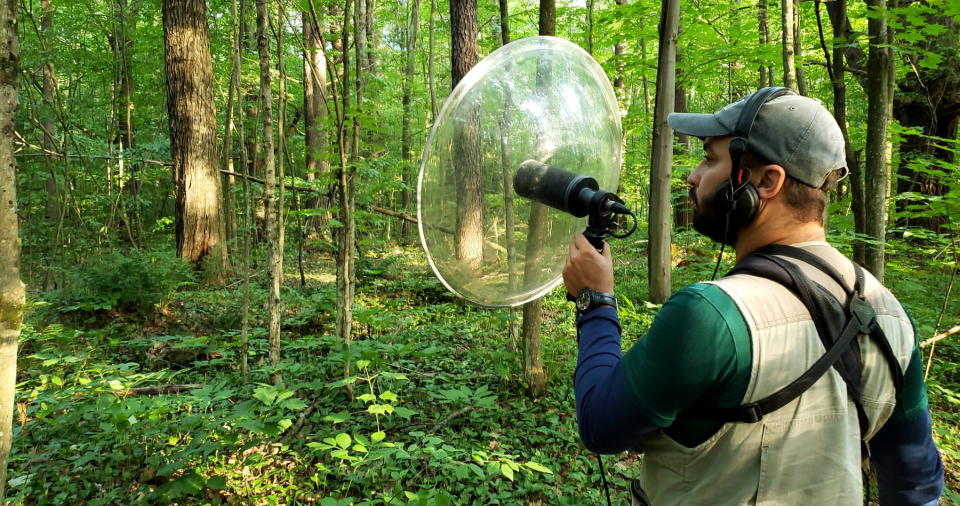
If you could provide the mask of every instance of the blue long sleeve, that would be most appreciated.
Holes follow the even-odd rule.
[[[880,504],[884,506],[935,506],[944,488],[944,469],[931,435],[931,416],[928,410],[923,410],[921,415],[908,420],[891,420],[886,423],[870,442],[872,457],[877,469]]]
[[[641,438],[660,429],[642,415],[636,402],[631,399],[620,365],[621,351],[619,322],[615,308],[600,307],[581,317],[579,321],[579,350],[577,366],[574,376],[577,418],[581,440],[589,450],[599,453],[613,453],[638,448]]]

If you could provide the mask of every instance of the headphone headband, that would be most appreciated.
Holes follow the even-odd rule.
[[[754,123],[763,105],[770,100],[779,96],[795,93],[791,90],[784,87],[764,87],[759,90],[749,98],[738,118],[733,134],[733,140],[730,147],[739,151],[740,156],[746,152],[748,145],[748,139]]]

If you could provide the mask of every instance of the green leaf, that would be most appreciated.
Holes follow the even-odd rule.
[[[362,370],[368,367],[371,362],[370,360],[357,360],[355,364],[356,368]]]
[[[381,399],[387,401],[393,402],[397,402],[399,400],[398,399],[397,395],[390,391],[386,391],[382,393],[381,393],[379,397]]]
[[[214,476],[207,480],[206,485],[210,488],[214,490],[226,490],[227,486],[226,478],[222,476]]]
[[[539,463],[530,461],[524,464],[524,466],[534,471],[535,471],[547,474],[554,474],[551,470]]]
[[[515,480],[514,479],[514,471],[507,463],[502,463],[500,466],[500,470],[503,475],[511,481]]]
[[[108,384],[112,390],[116,391],[120,390],[124,390],[124,387],[122,383],[118,380],[110,380]]]
[[[351,448],[356,452],[363,453],[367,453],[368,451],[366,447],[364,445],[360,444],[356,444]]]
[[[331,414],[329,414],[323,417],[323,420],[336,424],[349,420],[351,416],[349,412],[345,411]]]
[[[282,406],[286,409],[293,411],[300,411],[306,408],[307,404],[302,400],[298,398],[290,398],[282,402]]]
[[[345,449],[350,445],[351,439],[350,435],[346,433],[341,433],[337,435],[335,440],[338,447]]]
[[[413,410],[400,406],[394,407],[394,412],[399,416],[404,419],[409,419],[415,414],[417,414],[417,412]]]
[[[371,402],[375,400],[376,400],[376,396],[370,393],[366,393],[361,395],[357,396],[357,399],[363,402]]]
[[[263,385],[255,389],[253,397],[260,401],[266,406],[270,406],[273,404],[277,397],[278,392],[274,387],[267,385]]]
[[[349,384],[353,384],[360,378],[356,376],[350,376],[337,381],[333,382],[328,385],[331,388],[336,388],[345,386]]]
[[[371,435],[371,439],[375,442],[379,442],[385,439],[386,435],[384,431],[377,431]]]

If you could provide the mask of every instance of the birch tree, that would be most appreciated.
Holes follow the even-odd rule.
[[[0,503],[5,496],[7,462],[12,443],[12,429],[17,363],[17,348],[25,301],[25,289],[20,276],[20,246],[16,186],[16,161],[14,154],[15,117],[18,105],[18,81],[20,73],[20,52],[17,25],[17,0],[6,0],[0,3]]]

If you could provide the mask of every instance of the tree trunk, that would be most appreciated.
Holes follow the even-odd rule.
[[[621,105],[625,104],[625,64],[624,57],[626,53],[626,36],[623,32],[617,33],[617,40],[614,47],[614,59],[616,63],[616,76],[614,82],[614,89]],[[626,4],[626,0],[614,0],[619,9]]]
[[[806,96],[808,92],[805,74],[802,67],[796,65],[797,58],[802,61],[802,32],[800,22],[800,0],[793,0],[793,30],[792,28],[794,55],[793,59],[797,82],[797,89],[800,94]]]
[[[229,268],[224,228],[219,165],[216,154],[216,122],[214,106],[212,71],[205,0],[163,0],[163,16],[168,112],[177,208],[176,223],[178,256],[203,268],[205,282],[214,285],[222,284]]]
[[[16,160],[14,154],[15,117],[18,105],[18,89],[20,70],[20,53],[17,26],[17,1],[7,0],[0,4],[0,503],[5,496],[7,462],[12,444],[12,424],[15,400],[17,361],[17,348],[25,301],[25,289],[21,280],[19,263],[20,253],[20,241],[18,233],[16,182]]]
[[[276,159],[276,175],[278,182],[278,197],[274,212],[267,215],[268,232],[273,229],[271,236],[271,251],[269,309],[269,320],[270,364],[275,368],[279,366],[281,349],[280,331],[281,321],[281,309],[280,288],[283,278],[283,261],[285,237],[285,220],[284,216],[285,202],[284,165],[286,149],[285,118],[286,104],[286,75],[283,54],[283,35],[287,27],[284,2],[277,2],[278,13],[276,35],[279,104],[277,114],[278,136],[278,155]],[[273,372],[272,382],[276,385],[283,383],[280,372]],[[269,46],[265,42],[261,42],[260,51]],[[261,52],[261,66],[265,60]],[[269,53],[265,59],[269,66]]]
[[[505,92],[503,113],[500,120],[501,175],[504,195],[504,228],[508,273],[508,286],[511,292],[517,288],[518,281],[516,262],[516,246],[515,237],[516,229],[514,209],[513,168],[510,164],[508,124],[511,112],[512,97],[509,88]],[[512,351],[516,352],[521,330],[520,311],[511,307],[508,328],[509,345]],[[509,0],[499,0],[501,46],[505,45],[510,43],[509,17]]]
[[[670,214],[672,150],[673,134],[667,122],[667,117],[675,103],[675,60],[680,11],[679,0],[662,0],[661,17],[659,29],[660,45],[659,51],[651,161],[651,165],[648,263],[649,267],[649,301],[662,304],[671,294],[671,223]]]
[[[855,223],[855,233],[864,234],[863,190],[863,177],[859,163],[859,159],[849,139],[846,111],[845,58],[845,45],[852,44],[854,40],[848,40],[844,28],[841,23],[832,23],[832,32],[834,43],[832,53],[832,62],[825,40],[820,12],[820,0],[815,0],[815,6],[821,42],[828,65],[833,90],[834,114],[842,133],[844,140],[847,166],[849,171],[848,181],[850,186],[851,200],[851,205]],[[853,244],[853,260],[862,265],[865,260],[865,249],[862,241],[855,240]],[[846,0],[834,0],[833,8],[846,12]]]
[[[372,76],[376,74],[376,68],[377,66],[375,49],[377,45],[377,33],[374,22],[375,6],[375,0],[365,0],[364,5],[364,24],[366,57],[367,61],[366,72]]]
[[[313,182],[319,174],[326,174],[331,170],[327,155],[328,138],[326,130],[328,112],[327,103],[327,72],[326,59],[322,42],[320,27],[316,25],[313,14],[316,10],[312,0],[310,0],[311,10],[303,13],[304,58],[304,115],[306,179]],[[331,202],[322,202],[314,197],[307,201],[306,208],[328,207]]]
[[[401,154],[403,162],[403,172],[402,177],[404,185],[402,205],[404,212],[409,212],[414,198],[414,179],[415,167],[413,162],[414,158],[411,143],[410,123],[411,119],[411,100],[414,71],[416,44],[418,35],[420,0],[412,0],[409,21],[407,25],[405,74],[403,83],[402,98],[403,115],[401,133]],[[411,234],[411,226],[405,220],[401,226],[401,237],[407,240]]]
[[[129,7],[127,0],[117,0],[119,28],[116,35],[117,56],[120,69],[119,91],[118,138],[120,149],[120,163],[124,164],[126,157],[123,152],[136,148],[136,140],[133,113],[134,109],[133,96],[133,52],[135,41],[137,9]],[[138,198],[140,182],[140,163],[132,160],[126,171],[127,178],[122,187],[126,201],[123,211],[123,227],[131,241],[135,243],[142,234],[142,225],[140,217]]]
[[[53,21],[53,12],[51,0],[41,0],[41,44],[47,56],[43,69],[43,105],[41,109],[41,121],[43,133],[43,146],[46,152],[46,164],[49,172],[46,183],[47,196],[46,209],[46,221],[48,228],[48,257],[46,263],[45,288],[49,290],[55,288],[55,282],[53,265],[58,253],[60,240],[61,218],[60,192],[56,171],[58,162],[53,153],[61,152],[57,140],[57,130],[55,106],[57,98],[57,87],[50,43],[52,39]]]
[[[593,55],[594,41],[594,20],[595,0],[586,0],[587,14],[587,52],[591,55]]]
[[[642,74],[642,83],[644,104],[644,115],[650,115],[650,105],[651,99],[649,91],[649,84],[646,69],[646,65],[644,65],[641,70]],[[646,59],[646,54],[645,39],[640,37],[640,44],[641,58],[645,63]]]
[[[887,201],[890,183],[889,172],[888,126],[892,101],[893,80],[891,70],[893,63],[888,45],[891,41],[885,16],[886,0],[868,0],[868,6],[885,15],[871,18],[868,23],[868,30],[870,41],[868,61],[868,117],[866,150],[865,197],[866,232],[877,244],[867,244],[864,266],[882,282],[884,275],[884,248],[887,219]]]
[[[464,124],[458,124],[456,136],[461,140],[454,145],[456,159],[460,162],[456,166],[457,192],[457,208],[455,238],[455,248],[457,256],[470,269],[478,270],[483,260],[483,207],[482,176],[480,162],[478,131],[478,111],[475,111]],[[452,85],[454,89],[459,82],[478,61],[477,24],[476,0],[451,0],[451,61]]]
[[[280,245],[276,188],[276,166],[274,144],[270,57],[268,37],[267,33],[269,20],[266,8],[266,0],[256,0],[257,22],[257,43],[259,59],[260,81],[260,102],[262,110],[262,136],[264,159],[263,165],[265,174],[263,190],[268,253],[268,324],[269,358],[270,364],[276,366],[280,359],[280,288],[282,277],[282,252]],[[273,384],[280,383],[279,373],[272,376]]]
[[[783,86],[796,90],[798,89],[795,61],[794,22],[794,0],[781,0],[782,7],[781,16],[782,38],[783,80]]]
[[[428,29],[427,82],[430,94],[431,112],[431,121],[435,121],[438,114],[438,102],[436,94],[434,62],[435,46],[435,28],[436,0],[431,0],[431,4]]]
[[[348,161],[348,137],[346,121],[354,114],[350,106],[350,72],[349,37],[351,6],[351,0],[344,0],[343,24],[341,28],[341,37],[343,68],[343,79],[341,89],[343,103],[341,116],[338,120],[338,144],[340,167],[338,175],[339,205],[339,220],[343,224],[338,233],[337,272],[337,305],[336,328],[337,334],[348,351],[352,337],[352,308],[355,292],[354,268],[355,256],[355,226],[354,215],[355,169]],[[344,376],[350,375],[350,360],[344,363]],[[352,397],[352,385],[348,385],[347,389]]]
[[[522,332],[523,370],[530,396],[539,396],[545,393],[548,376],[542,362],[540,339],[542,312],[542,298],[526,303],[523,308]],[[548,210],[543,204],[532,203],[528,225],[527,249],[525,257],[524,278],[529,280],[533,275],[534,271],[539,268],[543,237],[546,233]],[[555,21],[556,17],[555,0],[540,0],[539,21],[539,36],[555,36]],[[537,75],[538,87],[548,87],[554,70],[547,65],[538,64]]]
[[[232,0],[231,6],[232,10],[231,41],[231,74],[228,89],[228,96],[224,121],[224,131],[223,146],[221,154],[223,161],[223,165],[229,173],[235,173],[234,136],[236,127],[235,118],[235,100],[239,92],[240,61],[239,56],[239,43],[238,39],[239,29],[237,15],[236,0]],[[236,235],[235,215],[231,189],[234,183],[234,177],[229,175],[222,175],[223,189],[223,206],[225,214],[225,232],[227,242],[231,241]]]
[[[768,0],[758,0],[757,4],[758,10],[758,25],[759,45],[762,49],[770,43],[768,15]],[[759,68],[759,87],[763,87],[772,86],[773,81],[772,68],[766,64],[761,64]]]

